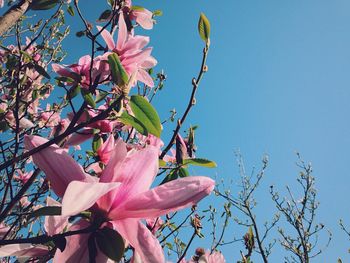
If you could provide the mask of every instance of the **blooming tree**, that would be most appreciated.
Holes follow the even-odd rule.
[[[52,261],[57,262],[165,262],[164,247],[176,252],[177,262],[186,262],[185,256],[195,236],[201,236],[201,218],[196,212],[196,204],[212,192],[216,183],[208,177],[189,175],[188,166],[214,167],[215,163],[206,159],[195,157],[194,127],[189,127],[187,135],[180,135],[180,128],[184,127],[186,118],[195,103],[195,97],[200,81],[207,70],[206,61],[210,44],[210,24],[205,15],[201,13],[198,25],[199,35],[204,41],[203,58],[198,77],[193,79],[188,106],[182,116],[176,123],[170,141],[164,144],[162,140],[163,125],[173,125],[174,115],[162,123],[151,101],[163,87],[166,77],[162,72],[155,74],[153,69],[158,62],[152,55],[149,37],[142,35],[153,28],[156,17],[162,13],[134,5],[130,0],[109,0],[103,4],[106,10],[97,17],[94,23],[89,22],[80,8],[83,3],[59,0],[20,0],[0,2],[1,6],[8,9],[0,19],[0,33],[2,37],[0,49],[0,76],[1,188],[0,213],[1,229],[0,254],[6,262],[14,258],[40,262]],[[76,32],[76,38],[89,39],[91,52],[79,58],[67,53],[62,42],[71,32],[65,20],[66,15],[72,16],[83,25],[82,31]],[[198,249],[189,262],[225,262],[221,253],[215,250]],[[193,235],[189,243],[179,242],[176,236],[188,220],[193,230]],[[175,213],[188,207],[192,209],[183,223],[179,223]],[[67,55],[77,62],[67,65],[62,62]],[[174,250],[172,243],[179,247]]]

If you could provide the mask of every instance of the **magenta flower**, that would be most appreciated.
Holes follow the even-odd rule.
[[[128,14],[129,14],[129,18],[136,21],[141,27],[148,30],[153,28],[154,21],[152,12],[142,7],[132,7],[132,3],[131,0],[127,0],[125,1],[125,5],[124,12]]]
[[[143,36],[134,36],[133,31],[129,34],[127,28],[124,18],[123,13],[120,13],[119,20],[118,38],[116,43],[113,39],[114,31],[111,35],[107,30],[103,30],[101,27],[97,27],[100,32],[102,30],[101,34],[107,45],[110,50],[118,55],[120,59],[121,63],[129,76],[130,76],[136,73],[135,80],[145,83],[148,87],[153,87],[154,83],[152,78],[147,71],[149,69],[154,67],[157,63],[156,59],[151,56],[152,48],[150,47],[143,49],[149,42],[149,37]],[[107,52],[106,55],[110,55]]]
[[[138,151],[134,150],[127,152],[126,144],[119,138],[116,144],[112,155],[98,182],[82,172],[81,167],[63,150],[59,150],[57,146],[51,146],[33,156],[34,163],[46,173],[55,191],[59,190],[59,193],[65,192],[62,201],[62,216],[72,216],[88,209],[97,217],[101,217],[108,223],[108,227],[112,227],[117,231],[131,244],[142,259],[144,263],[151,263],[164,262],[163,250],[158,241],[140,219],[154,218],[195,204],[212,191],[215,183],[212,179],[200,176],[183,178],[149,189],[158,171],[158,148],[150,145]],[[55,262],[65,262],[74,255],[78,254],[85,257],[76,262],[86,262],[88,254],[86,246],[82,248],[79,244],[87,242],[88,235],[78,235],[67,239],[69,246],[62,252],[58,251],[55,257]],[[36,136],[26,137],[26,147],[41,144],[45,139]],[[77,225],[78,230],[84,226]],[[169,198],[171,196],[177,198]]]

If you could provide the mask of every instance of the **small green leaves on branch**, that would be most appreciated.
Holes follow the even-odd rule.
[[[92,95],[89,91],[85,89],[81,89],[81,93],[83,97],[83,98],[87,104],[93,108],[97,107],[96,106],[96,103]]]
[[[198,29],[200,37],[204,40],[207,45],[209,46],[210,42],[210,23],[208,19],[203,12],[202,14],[201,12],[198,24]]]
[[[142,123],[149,133],[155,135],[156,137],[160,137],[162,129],[161,126],[160,119],[157,112],[153,106],[143,97],[139,95],[133,95],[130,99],[130,106],[134,114],[136,119],[137,119]]]

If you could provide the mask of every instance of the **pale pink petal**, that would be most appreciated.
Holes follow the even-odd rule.
[[[107,45],[110,50],[114,50],[115,48],[115,43],[113,39],[113,37],[105,28],[103,31],[102,28],[103,27],[97,26],[98,31],[101,31],[102,30],[101,34],[102,38],[103,38]]]
[[[124,65],[136,63],[136,64],[140,64],[149,57],[152,51],[152,48],[150,47],[132,55],[128,55],[125,59],[122,60],[122,64]]]
[[[55,63],[51,65],[53,66],[52,67],[53,71],[62,76],[71,78],[75,79],[76,75],[71,71],[65,67],[61,65]]]
[[[116,210],[112,218],[151,218],[160,216],[196,204],[203,198],[211,193],[215,185],[215,181],[207,177],[197,176],[182,178],[166,183],[155,188],[135,196],[134,196],[125,202],[122,207],[120,207],[118,213]]]
[[[134,36],[130,38],[129,38],[127,42],[126,42],[124,47],[122,48],[127,52],[133,50],[140,50],[146,46],[150,41],[150,38],[147,36]]]
[[[45,219],[44,227],[47,234],[51,236],[55,234],[61,233],[63,230],[68,224],[68,217],[60,216],[46,216]],[[47,206],[52,206],[61,207],[61,203],[55,200],[50,197],[47,197]]]
[[[62,200],[62,216],[70,216],[78,214],[80,212],[92,207],[99,198],[120,185],[120,183],[98,183],[100,182],[89,183],[77,181],[74,181],[69,184],[67,188],[64,196]]]
[[[144,9],[140,11],[133,11],[133,15],[136,17],[136,21],[139,25],[145,29],[149,30],[153,28],[154,20],[152,19],[153,13],[150,11],[146,9]]]
[[[136,77],[138,81],[145,83],[147,86],[151,88],[154,87],[154,82],[152,78],[149,74],[149,73],[142,69],[139,69],[137,73],[137,77]]]
[[[141,67],[145,69],[149,69],[152,68],[157,65],[157,61],[154,57],[150,56],[147,59],[142,62]]]
[[[65,149],[63,149],[54,144],[38,152],[33,155],[33,161],[46,175],[48,179],[51,183],[53,189],[58,196],[62,197],[67,187],[70,182],[75,180],[84,181],[91,181],[91,177],[85,173],[80,165],[70,156],[68,154]],[[25,146],[26,150],[31,150],[49,141],[39,136],[25,136],[24,141]]]
[[[49,250],[48,251],[48,247],[42,245],[32,246],[34,245],[27,243],[23,243],[25,244],[14,244],[2,246],[0,248],[0,257],[14,256],[19,257],[29,257],[42,256],[47,254]]]
[[[122,182],[122,178],[119,178],[122,173],[120,173],[120,167],[122,164],[127,155],[127,150],[125,142],[121,139],[120,138],[116,141],[115,145],[111,158],[103,172],[100,178],[100,182]]]
[[[81,132],[72,134],[69,138],[64,145],[64,147],[79,145],[89,139],[93,137],[95,135],[92,133],[93,129],[86,129],[82,131]]]
[[[124,220],[118,220],[113,222],[118,232],[134,247],[135,251],[139,254],[142,259],[142,263],[164,263],[165,259],[164,258],[163,250],[158,241],[153,235],[139,220],[135,219],[126,219]]]
[[[119,28],[118,33],[117,46],[116,44],[117,50],[122,50],[124,45],[127,40],[128,33],[126,24],[124,18],[123,12],[121,12],[119,16],[119,23],[118,21]]]

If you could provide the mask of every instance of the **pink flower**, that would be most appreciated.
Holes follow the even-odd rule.
[[[132,5],[131,0],[126,0],[125,3],[125,5],[124,12],[128,13],[131,20],[135,20],[139,25],[145,29],[152,29],[154,24],[153,13],[150,11],[142,7],[132,7]]]
[[[114,145],[115,143],[113,134],[110,134],[108,138],[100,147],[97,151],[98,157],[99,155],[100,160],[103,164],[107,164],[109,162],[112,152],[114,149]]]
[[[191,177],[183,178],[149,189],[158,171],[158,153],[159,149],[153,146],[148,146],[138,151],[127,152],[126,145],[120,138],[116,143],[112,156],[100,178],[99,182],[87,179],[88,175],[82,173],[81,168],[78,164],[73,164],[74,160],[69,157],[65,151],[60,151],[56,145],[49,147],[33,156],[34,163],[45,172],[52,183],[53,189],[60,190],[60,193],[65,192],[62,202],[62,216],[69,216],[75,215],[85,210],[89,209],[95,216],[103,218],[131,244],[142,259],[144,263],[151,263],[164,262],[164,257],[162,249],[158,241],[143,223],[139,219],[154,218],[195,204],[213,190],[215,182],[211,179],[206,177]],[[82,240],[87,240],[87,235],[73,236],[75,241],[71,242],[67,249],[55,256],[55,262],[64,262],[76,253],[80,255],[82,262],[86,262],[88,255],[86,251],[87,246],[81,248]],[[45,139],[35,136],[27,137],[26,138],[26,145],[32,146],[41,144]],[[57,180],[59,187],[55,186]],[[63,186],[67,187],[64,192]],[[169,198],[171,196],[177,198]]]
[[[77,64],[73,64],[68,66],[64,66],[57,64],[52,64],[53,71],[62,76],[70,78],[74,81],[71,82],[67,82],[67,85],[75,85],[79,83],[81,84],[83,88],[89,88],[91,80],[90,81],[90,76],[91,58],[89,54],[80,58]],[[107,70],[107,63],[100,57],[96,57],[93,61],[92,78],[93,83],[98,76],[100,82],[104,81],[107,77],[109,72]]]
[[[149,69],[153,67],[157,64],[157,61],[151,56],[152,48],[150,47],[143,49],[149,42],[149,37],[141,36],[134,36],[133,31],[129,34],[127,28],[124,18],[123,13],[120,13],[119,20],[118,38],[116,43],[113,39],[114,31],[111,35],[106,29],[102,31],[101,35],[105,41],[109,49],[114,52],[119,56],[121,63],[129,76],[129,78],[132,74],[136,73],[135,80],[145,83],[148,87],[154,87],[154,83],[153,80],[147,71]],[[101,31],[102,27],[96,27]],[[109,55],[109,53],[106,53],[105,56]]]
[[[14,177],[13,178],[18,181],[19,181],[23,184],[25,184],[31,177],[33,173],[34,172],[28,172],[30,173],[25,172],[24,174],[21,170],[18,170],[17,173],[19,175],[14,175]]]

